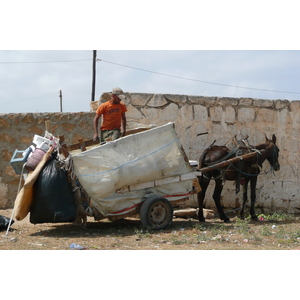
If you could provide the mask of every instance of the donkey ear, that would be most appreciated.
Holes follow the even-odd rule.
[[[266,141],[267,143],[268,141],[268,139],[266,134],[264,133]]]
[[[274,133],[272,136],[272,141],[275,145],[276,143],[276,137]]]

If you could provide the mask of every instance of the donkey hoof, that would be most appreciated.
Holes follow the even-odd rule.
[[[226,223],[230,223],[230,219],[226,216],[219,218],[222,220]]]
[[[258,221],[258,220],[257,216],[251,216],[251,220],[254,221]]]

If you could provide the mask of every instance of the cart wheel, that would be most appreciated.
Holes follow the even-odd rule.
[[[164,198],[155,196],[145,200],[141,207],[140,212],[140,216],[141,222],[144,227],[150,227],[154,229],[162,229],[168,226],[171,222],[173,218],[173,208],[170,202]]]

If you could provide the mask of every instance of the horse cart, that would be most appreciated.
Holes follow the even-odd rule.
[[[82,152],[80,150],[70,151],[74,167],[74,173],[81,185],[87,193],[94,211],[93,215],[96,220],[107,218],[115,220],[138,214],[143,226],[158,229],[164,228],[172,221],[174,204],[185,200],[191,195],[200,191],[197,177],[201,174],[192,168],[176,133],[173,122],[168,124],[124,137],[87,150]]]
[[[74,172],[84,189],[88,192],[94,211],[94,218],[98,220],[105,218],[112,220],[122,219],[139,213],[142,226],[158,229],[164,228],[172,221],[174,205],[185,200],[191,195],[201,191],[198,179],[201,175],[214,169],[234,164],[255,156],[257,152],[244,153],[233,158],[226,159],[198,170],[198,165],[193,165],[188,159],[176,133],[174,123],[168,124],[139,133],[135,134],[95,147],[83,152],[71,152],[74,165]]]
[[[58,158],[63,164],[69,178],[73,183],[73,190],[80,191],[79,198],[89,204],[84,209],[84,214],[91,216],[96,220],[107,218],[111,220],[116,220],[139,214],[142,226],[157,229],[162,229],[169,225],[173,218],[173,208],[175,204],[187,200],[190,195],[201,192],[198,179],[203,173],[208,172],[213,168],[221,167],[257,154],[251,153],[220,162],[214,165],[198,170],[196,166],[192,166],[188,159],[176,133],[174,123],[168,124],[126,136],[117,140],[95,145],[92,141],[86,142],[81,141],[77,144],[69,146],[63,145],[62,139],[58,140],[51,135],[45,141],[42,137],[43,145],[48,143],[49,149],[39,162],[34,171],[30,172],[22,189],[18,194],[15,202],[16,220],[22,220],[30,211],[32,215],[34,200],[31,195],[37,194],[32,190],[37,181],[53,150],[59,153]],[[53,221],[33,221],[32,223],[42,223],[59,222],[58,216],[64,215],[55,211]],[[49,186],[47,196],[50,202],[53,197],[53,190],[59,193],[61,189]],[[38,218],[44,212],[35,211]],[[52,180],[39,180],[43,182],[52,182]],[[78,202],[77,200],[77,213],[79,213]],[[50,203],[51,209],[55,205]],[[62,222],[70,221],[66,218]],[[59,206],[62,200],[58,199]]]

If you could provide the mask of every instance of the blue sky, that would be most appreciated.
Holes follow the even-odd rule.
[[[299,82],[300,74],[300,51],[280,50],[169,50],[97,50],[96,81],[96,101],[103,92],[111,91],[112,87],[120,87],[127,92],[180,94],[191,95],[229,97],[248,97],[264,99],[277,99],[300,100],[300,92]],[[88,111],[92,88],[92,64],[93,50],[0,50],[0,109],[2,113],[35,112],[56,112],[60,110],[59,97],[59,91],[62,90],[63,98],[63,111],[68,112]]]

